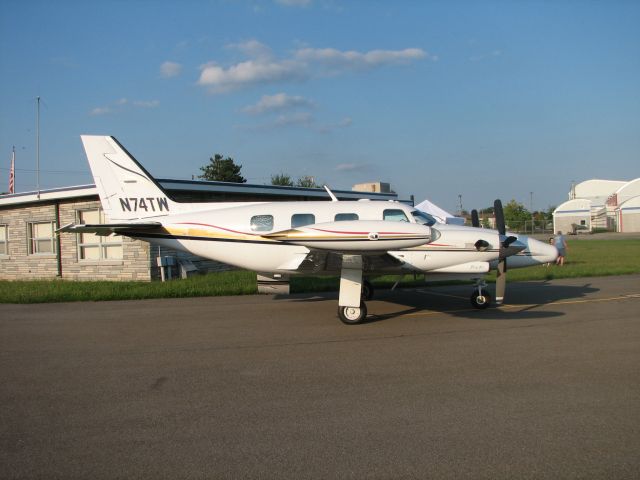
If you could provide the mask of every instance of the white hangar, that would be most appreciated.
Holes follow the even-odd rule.
[[[580,231],[592,231],[599,229],[621,232],[640,232],[640,177],[630,181],[618,181],[595,179],[585,181],[573,186],[569,194],[569,200],[558,206],[553,213],[554,223],[554,231],[562,231],[568,233],[576,233]]]

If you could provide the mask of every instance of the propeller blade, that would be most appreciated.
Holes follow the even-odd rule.
[[[494,213],[496,221],[496,226],[499,233],[504,236],[506,234],[506,230],[502,205],[501,201],[497,198],[494,202]]]
[[[496,287],[495,300],[497,305],[501,305],[503,302],[506,289],[506,270],[507,272],[506,258],[499,261],[497,268]]]
[[[478,212],[475,208],[471,212],[471,218],[472,226],[478,228],[480,227]]]
[[[517,237],[513,236],[509,236],[505,238],[504,238],[501,243],[504,248],[508,248],[511,244],[517,240]]]

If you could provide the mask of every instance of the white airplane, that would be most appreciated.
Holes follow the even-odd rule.
[[[105,215],[110,224],[70,224],[60,228],[59,232],[94,233],[100,235],[116,234],[157,243],[164,246],[245,269],[271,274],[307,275],[336,273],[340,275],[340,283],[338,316],[345,324],[358,324],[366,318],[367,309],[362,297],[371,298],[372,286],[362,275],[426,273],[436,276],[455,275],[477,280],[470,300],[476,308],[486,308],[492,300],[482,279],[494,264],[501,271],[506,271],[506,258],[518,255],[518,267],[555,261],[556,247],[524,237],[507,236],[505,231],[437,224],[431,216],[412,207],[395,201],[338,201],[331,191],[325,187],[332,201],[185,203],[174,202],[146,170],[126,150],[113,136],[81,136]],[[506,278],[502,274],[497,283],[497,302],[502,303]]]

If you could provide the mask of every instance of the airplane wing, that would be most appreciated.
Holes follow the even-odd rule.
[[[323,274],[340,273],[342,266],[343,253],[324,250],[318,250],[310,249],[309,253],[301,253],[294,256],[286,262],[278,267],[279,270],[286,270],[295,271],[301,274]],[[363,271],[368,272],[379,272],[387,270],[400,268],[405,263],[400,260],[387,253],[373,252],[362,254],[363,267]]]
[[[161,222],[130,222],[128,223],[92,224],[74,224],[72,223],[65,225],[56,231],[60,233],[91,233],[102,236],[107,236],[113,234],[125,235],[133,230],[137,231],[142,230],[156,229],[163,226]]]

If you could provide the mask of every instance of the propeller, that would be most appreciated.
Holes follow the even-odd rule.
[[[506,230],[502,205],[501,200],[497,199],[494,202],[494,213],[496,221],[496,226],[500,236],[500,253],[497,267],[496,288],[496,297],[495,295],[496,304],[502,305],[506,289],[506,279],[507,267],[506,254],[509,247],[517,238],[513,236],[506,237]]]
[[[473,227],[479,228],[480,226],[478,211],[475,209],[474,208],[471,212],[471,222]]]

